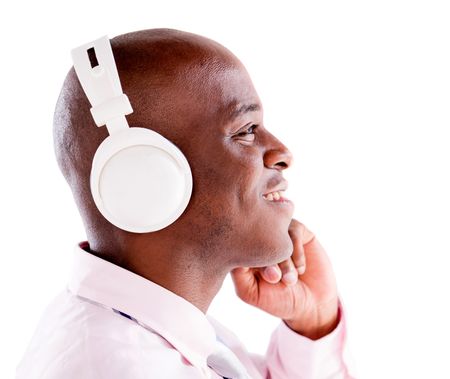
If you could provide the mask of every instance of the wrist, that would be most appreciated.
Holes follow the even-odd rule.
[[[312,340],[317,340],[329,334],[337,327],[340,318],[338,304],[319,311],[313,312],[309,315],[304,314],[300,317],[289,319],[285,319],[283,320],[287,326],[295,332]]]

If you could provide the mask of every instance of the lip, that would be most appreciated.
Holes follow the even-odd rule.
[[[294,211],[294,203],[288,199],[284,198],[279,198],[281,199],[277,201],[273,201],[265,200],[263,197],[262,199],[272,210],[268,212],[273,212],[274,216],[276,214],[275,218],[282,216],[283,218],[286,217],[289,219],[292,218]]]
[[[294,210],[294,203],[290,200],[282,196],[278,200],[274,200],[270,201],[263,197],[273,192],[282,191],[286,191],[288,187],[288,180],[282,179],[277,185],[272,188],[265,193],[261,195],[262,200],[266,203],[273,204],[270,206],[276,207],[275,210],[285,212],[291,217]]]
[[[281,199],[277,200],[270,201],[263,198],[262,200],[266,202],[267,203],[271,203],[275,205],[282,206],[293,207],[294,205],[292,201],[286,198],[281,197],[279,198]]]
[[[279,183],[273,188],[269,190],[265,193],[264,192],[263,197],[272,192],[282,191],[286,191],[288,187],[288,182],[285,180],[283,180]]]

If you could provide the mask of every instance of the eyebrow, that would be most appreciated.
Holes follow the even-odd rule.
[[[237,118],[238,117],[250,112],[254,112],[259,111],[261,110],[261,106],[258,104],[254,103],[252,104],[245,104],[235,108],[231,113],[230,115],[230,119],[233,120]]]

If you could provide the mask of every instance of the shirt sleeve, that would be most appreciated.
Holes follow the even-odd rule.
[[[346,330],[345,325],[345,319],[342,305],[339,301],[339,313],[338,311],[339,322],[336,328],[329,334],[317,340],[312,340],[297,333],[290,329],[283,320],[272,334],[265,358],[265,368],[267,373],[267,377],[273,379],[351,379],[343,359],[343,354]]]

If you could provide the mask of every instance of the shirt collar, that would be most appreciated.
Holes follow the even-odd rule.
[[[203,312],[183,298],[155,283],[145,278],[96,256],[85,250],[89,247],[88,242],[82,242],[74,248],[73,264],[68,286],[69,290],[76,295],[86,298],[131,316],[163,337],[171,344],[193,365],[203,369],[206,367],[206,359],[215,349],[216,334],[214,329]]]

